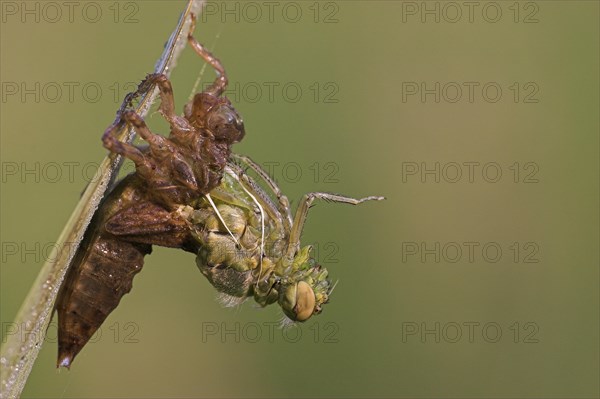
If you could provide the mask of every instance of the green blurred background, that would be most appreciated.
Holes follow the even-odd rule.
[[[230,96],[246,122],[247,137],[234,149],[272,167],[282,190],[295,202],[308,191],[331,191],[356,196],[384,194],[388,201],[355,207],[322,203],[313,208],[302,239],[319,245],[319,259],[340,282],[324,312],[296,330],[271,329],[281,316],[275,307],[259,310],[248,302],[240,309],[223,309],[215,299],[215,291],[197,270],[192,254],[157,247],[136,279],[133,290],[104,324],[101,336],[83,350],[70,371],[55,369],[56,331],[52,326],[22,397],[99,398],[120,397],[598,397],[599,332],[598,253],[599,7],[596,1],[475,2],[472,17],[464,3],[377,1],[274,3],[270,19],[268,3],[216,2],[200,24],[196,35],[222,59],[235,90]],[[185,2],[179,1],[96,2],[83,12],[86,3],[77,3],[71,22],[63,5],[60,19],[44,2],[3,2],[1,34],[1,154],[3,167],[1,202],[1,316],[3,341],[19,307],[44,261],[44,253],[61,231],[90,175],[105,153],[99,140],[126,92],[152,70]],[[178,110],[185,103],[203,63],[187,48],[172,76]],[[440,82],[440,100],[406,93],[423,82],[431,89]],[[166,125],[155,112],[148,121],[156,132],[166,132]],[[419,171],[440,164],[440,181]],[[487,163],[499,166],[503,176],[493,184],[495,168],[482,170]],[[461,165],[463,176],[453,184],[454,163]],[[23,88],[37,87],[39,102],[32,93],[21,97]],[[470,183],[467,162],[479,162]],[[473,102],[464,82],[476,82]],[[493,103],[494,87],[502,88],[502,98]],[[32,15],[21,16],[22,8],[39,9]],[[440,22],[434,14],[421,13],[438,7]],[[457,85],[464,91],[455,103]],[[476,248],[469,260],[468,244]],[[293,101],[298,86],[303,93]],[[404,173],[417,166],[417,174]]]

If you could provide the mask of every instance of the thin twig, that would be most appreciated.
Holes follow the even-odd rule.
[[[16,324],[29,332],[23,340],[19,334],[10,335],[0,350],[1,389],[0,398],[18,398],[21,394],[45,337],[46,330],[51,318],[56,298],[63,279],[82,239],[85,231],[106,190],[113,182],[122,161],[118,156],[109,155],[103,160],[95,177],[86,189],[55,245],[53,250],[34,283],[22,305],[15,320]],[[190,13],[199,14],[204,0],[189,0],[172,35],[155,67],[155,73],[170,74],[176,65],[176,61],[185,46],[190,23]],[[136,112],[143,117],[147,114],[156,97],[157,91],[153,85],[145,89]],[[119,139],[128,142],[133,141],[135,135],[124,127],[119,134]]]

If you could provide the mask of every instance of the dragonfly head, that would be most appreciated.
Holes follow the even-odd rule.
[[[315,311],[316,299],[315,294],[311,286],[306,281],[300,281],[300,282],[282,287],[278,300],[285,315],[294,321],[305,321],[312,316]]]
[[[295,258],[293,263],[287,271],[279,283],[278,291],[278,301],[285,315],[293,321],[303,322],[309,319],[313,315],[321,312],[321,306],[328,301],[328,295],[330,291],[330,281],[327,277],[328,271],[324,268],[316,263],[310,256],[311,246],[307,246],[302,249]]]

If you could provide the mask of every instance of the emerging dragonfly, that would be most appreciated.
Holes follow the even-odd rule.
[[[142,269],[144,256],[150,253],[152,245],[178,248],[197,254],[196,264],[213,286],[230,299],[229,304],[235,304],[252,295],[262,307],[278,301],[286,316],[293,321],[304,321],[320,311],[332,290],[326,271],[310,257],[311,246],[300,248],[300,238],[309,208],[316,198],[355,205],[366,201],[384,199],[380,196],[357,199],[326,193],[305,194],[293,218],[289,202],[266,172],[248,158],[230,153],[231,145],[241,140],[245,134],[242,120],[224,95],[228,80],[219,61],[193,38],[194,23],[187,39],[192,48],[217,71],[217,79],[204,92],[196,94],[192,101],[185,106],[183,118],[175,114],[171,84],[164,75],[150,75],[142,85],[157,82],[162,101],[159,110],[170,124],[171,132],[168,138],[151,133],[141,118],[131,111],[123,111],[121,120],[109,127],[103,137],[105,147],[134,161],[137,170],[122,180],[101,203],[75,257],[57,300],[59,352],[57,366],[69,367],[76,356],[132,286],[133,277]],[[115,140],[115,133],[122,123],[130,123],[149,146],[146,150]],[[242,169],[251,169],[269,190],[276,201]]]
[[[197,266],[217,290],[228,296],[225,304],[235,305],[251,295],[262,307],[277,301],[286,316],[293,321],[305,321],[313,315],[320,313],[322,305],[327,302],[332,289],[327,270],[316,263],[311,256],[312,246],[300,247],[300,237],[311,205],[316,199],[357,205],[368,200],[381,200],[385,198],[374,196],[356,199],[334,194],[317,192],[306,194],[301,201],[293,219],[288,200],[267,173],[248,157],[232,154],[232,158],[238,163],[254,171],[277,199],[276,205],[267,193],[235,163],[229,162],[221,184],[210,193],[217,204],[216,210],[205,200],[197,210],[182,206],[181,213],[187,215],[194,236],[201,245],[197,260]]]
[[[57,299],[59,355],[57,365],[69,367],[75,357],[118,304],[122,296],[130,291],[133,278],[142,268],[144,256],[151,252],[151,244],[197,251],[197,245],[193,240],[187,224],[176,211],[180,205],[193,205],[220,183],[224,169],[229,158],[231,145],[241,140],[245,134],[243,122],[227,98],[223,97],[228,81],[221,63],[194,38],[195,18],[192,14],[192,25],[187,40],[195,52],[215,69],[218,78],[206,90],[198,94],[185,106],[183,118],[175,114],[171,82],[163,75],[149,75],[141,86],[157,83],[161,99],[160,111],[171,126],[169,138],[152,133],[139,115],[132,111],[121,111],[121,118],[108,128],[102,138],[106,148],[135,162],[136,171],[122,180],[101,203],[74,258]],[[114,136],[123,123],[129,123],[150,146],[144,149],[118,141]]]

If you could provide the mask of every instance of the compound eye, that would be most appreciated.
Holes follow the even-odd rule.
[[[307,320],[315,313],[316,301],[316,297],[313,290],[309,284],[303,281],[297,283],[281,287],[278,300],[285,315],[294,321],[302,322]]]
[[[314,292],[310,285],[304,281],[300,281],[297,285],[296,298],[296,303],[294,308],[294,312],[296,316],[296,321],[304,321],[311,317],[315,310],[315,306],[316,300]]]
[[[209,112],[207,127],[213,134],[217,140],[221,140],[233,143],[239,142],[244,137],[245,133],[243,121],[232,107],[227,105],[220,105]]]

